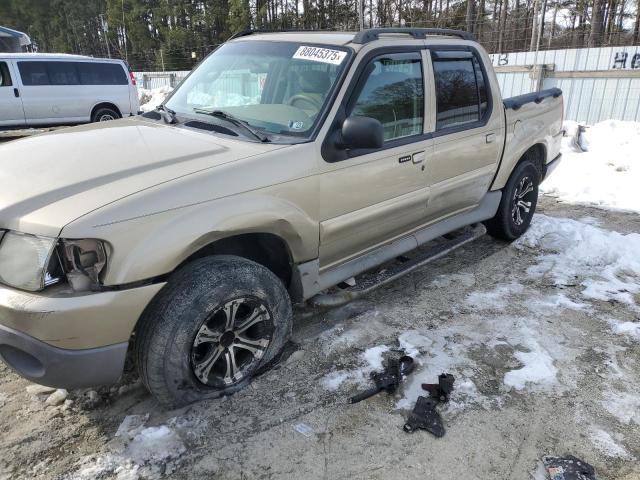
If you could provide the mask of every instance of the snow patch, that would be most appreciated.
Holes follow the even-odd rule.
[[[602,406],[622,423],[628,425],[632,422],[640,426],[640,396],[626,392],[618,391],[609,391],[604,394],[602,402]]]
[[[627,450],[616,442],[610,434],[600,428],[592,427],[589,432],[589,437],[593,445],[602,453],[610,457],[621,458],[631,458]]]
[[[614,319],[609,319],[608,322],[610,326],[612,331],[616,334],[625,335],[634,339],[640,340],[640,322],[636,322],[628,321],[625,322]]]
[[[557,368],[554,365],[553,359],[547,351],[538,344],[535,340],[531,340],[528,344],[530,352],[516,352],[515,357],[524,365],[521,368],[507,372],[504,377],[504,384],[519,391],[524,389],[529,385],[552,385],[556,383]]]
[[[484,310],[484,309],[493,310],[502,310],[507,307],[508,304],[512,302],[511,296],[521,294],[524,290],[524,286],[516,282],[512,282],[499,285],[494,289],[489,291],[479,292],[473,292],[466,297],[466,304],[473,308]]]
[[[640,123],[614,120],[608,120],[587,128],[583,134],[581,144],[587,151],[582,153],[576,147],[571,136],[563,139],[562,152],[563,156],[559,165],[540,187],[541,192],[567,202],[585,204],[606,208],[621,209],[640,212],[640,196],[637,192],[637,187],[640,182]],[[566,122],[565,127],[575,131],[577,124]]]
[[[627,235],[603,229],[570,219],[549,217],[544,215],[535,215],[529,230],[513,245],[520,249],[531,248],[542,252],[537,258],[537,264],[528,268],[527,272],[530,277],[538,280],[548,278],[557,286],[583,285],[582,295],[587,298],[605,301],[614,300],[631,305],[635,304],[633,295],[640,291],[640,234],[632,233]]]
[[[447,288],[451,286],[457,286],[470,287],[475,284],[475,276],[470,273],[453,273],[451,274],[443,274],[438,276],[431,282],[431,286],[435,288]]]

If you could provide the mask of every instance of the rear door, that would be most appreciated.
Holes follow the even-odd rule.
[[[384,128],[385,143],[383,147],[374,151],[348,150],[344,158],[330,159],[325,152],[320,181],[320,269],[326,269],[366,252],[381,244],[406,234],[424,221],[429,193],[425,178],[424,161],[431,154],[432,140],[425,132],[425,89],[421,48],[411,51],[376,53],[369,59],[364,59],[358,68],[362,71],[355,77],[352,90],[348,91],[343,102],[346,115],[369,116],[380,121]]]
[[[504,140],[504,118],[500,105],[493,105],[500,100],[499,92],[492,92],[491,87],[493,83],[484,67],[483,56],[473,47],[448,46],[431,47],[429,56],[433,73],[436,103],[434,111],[434,155],[427,159],[428,181],[431,191],[428,214],[431,221],[470,209],[479,204],[488,190],[496,170]]]
[[[0,60],[0,126],[21,126],[25,125],[25,119],[24,112],[20,95],[20,90],[12,63],[4,60]]]

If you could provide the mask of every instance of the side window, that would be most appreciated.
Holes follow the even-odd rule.
[[[12,82],[11,77],[9,73],[8,66],[6,62],[0,62],[0,87],[12,86]]]
[[[463,125],[481,120],[487,112],[488,104],[488,98],[485,79],[479,63],[475,56],[469,52],[432,52],[437,102],[436,130]]]
[[[128,76],[120,64],[111,63],[79,62],[77,66],[79,74],[80,83],[84,85],[128,85]]]
[[[78,74],[76,68],[76,64],[72,62],[46,62],[49,79],[51,85],[78,85],[79,83]]]
[[[385,141],[423,133],[424,103],[423,76],[420,53],[414,52],[383,55],[374,59],[367,69],[368,74],[355,92],[359,92],[350,113],[352,115],[372,117],[380,121],[384,128],[384,137]]]
[[[46,62],[38,61],[18,61],[18,67],[22,81],[25,86],[37,86],[48,85],[50,84],[46,65]]]

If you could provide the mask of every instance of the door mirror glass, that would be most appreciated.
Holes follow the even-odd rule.
[[[351,149],[369,149],[382,148],[384,141],[384,129],[381,123],[376,119],[370,117],[358,116],[351,116],[344,121],[342,127],[342,143],[344,148]]]

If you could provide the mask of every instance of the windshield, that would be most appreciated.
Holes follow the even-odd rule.
[[[168,100],[165,106],[179,114],[193,116],[200,120],[218,123],[226,121],[219,116],[220,111],[236,119],[246,122],[251,128],[267,134],[307,137],[317,122],[330,94],[347,63],[348,51],[344,49],[288,42],[244,41],[225,44],[205,59]]]

